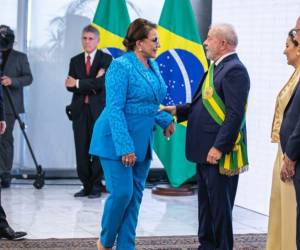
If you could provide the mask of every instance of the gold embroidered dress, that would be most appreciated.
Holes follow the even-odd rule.
[[[267,245],[266,250],[297,250],[296,243],[296,201],[294,185],[292,181],[284,183],[280,179],[280,172],[282,163],[283,155],[280,144],[279,133],[283,117],[284,111],[292,95],[300,77],[300,68],[297,68],[287,83],[279,93],[277,97],[275,111],[273,120],[271,138],[273,143],[278,143],[278,149],[273,170],[272,187],[270,201],[269,219],[268,230]]]

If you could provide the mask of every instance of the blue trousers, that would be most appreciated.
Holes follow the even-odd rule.
[[[100,234],[100,241],[104,247],[112,248],[117,239],[117,250],[135,250],[135,245],[136,229],[140,205],[142,200],[143,192],[151,161],[149,158],[143,162],[138,162],[132,167],[125,167],[120,160],[118,161],[100,158],[104,173],[106,182],[106,186],[109,194],[104,207],[104,211],[101,224],[102,226],[102,230]]]

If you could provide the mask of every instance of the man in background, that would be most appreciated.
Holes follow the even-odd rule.
[[[89,154],[89,149],[94,123],[103,110],[105,103],[105,88],[104,84],[105,78],[105,72],[111,63],[112,57],[97,49],[99,41],[99,32],[93,25],[87,25],[82,32],[82,44],[84,52],[77,55],[71,59],[69,69],[69,75],[65,82],[66,89],[73,93],[72,102],[67,108],[67,113],[73,124],[73,128],[75,144],[77,169],[78,176],[84,186],[79,192],[75,193],[74,197],[82,197],[87,196],[90,198],[96,198],[101,196],[101,180],[103,176],[103,171],[98,158]]]
[[[0,50],[1,54],[0,69],[1,73],[0,80],[1,85],[9,91],[17,114],[24,113],[23,87],[31,84],[33,80],[28,60],[26,54],[20,52],[13,49],[14,39],[15,38],[14,33],[7,25],[0,25]],[[0,175],[2,186],[2,188],[6,188],[10,187],[11,181],[11,171],[13,163],[14,145],[13,130],[16,118],[8,98],[6,91],[3,91],[3,98],[5,107],[6,125],[6,132],[1,136],[0,147]]]
[[[12,240],[20,238],[26,235],[28,233],[22,232],[15,232],[9,225],[6,219],[6,215],[1,204],[1,185],[0,188],[0,238],[5,238],[9,240]],[[5,132],[6,128],[6,123],[4,119],[4,106],[2,92],[2,87],[0,84],[0,135],[1,135]],[[0,51],[0,52],[2,55],[2,51]],[[0,56],[0,61],[1,59],[1,55]],[[0,140],[1,142],[1,138],[0,136]]]

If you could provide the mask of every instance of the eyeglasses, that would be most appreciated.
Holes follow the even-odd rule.
[[[160,38],[156,37],[152,39],[148,38],[144,38],[149,40],[156,44],[159,44],[159,39]]]

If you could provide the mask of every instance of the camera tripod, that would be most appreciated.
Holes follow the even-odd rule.
[[[36,168],[36,176],[33,185],[36,189],[40,189],[43,188],[44,184],[44,179],[45,173],[43,170],[41,165],[39,165],[37,161],[33,151],[27,135],[25,131],[25,124],[21,119],[19,115],[16,110],[9,88],[5,86],[3,86],[3,88],[7,95],[9,103],[12,109],[13,113],[19,124],[23,135],[25,139],[26,143],[28,147],[34,163]]]

